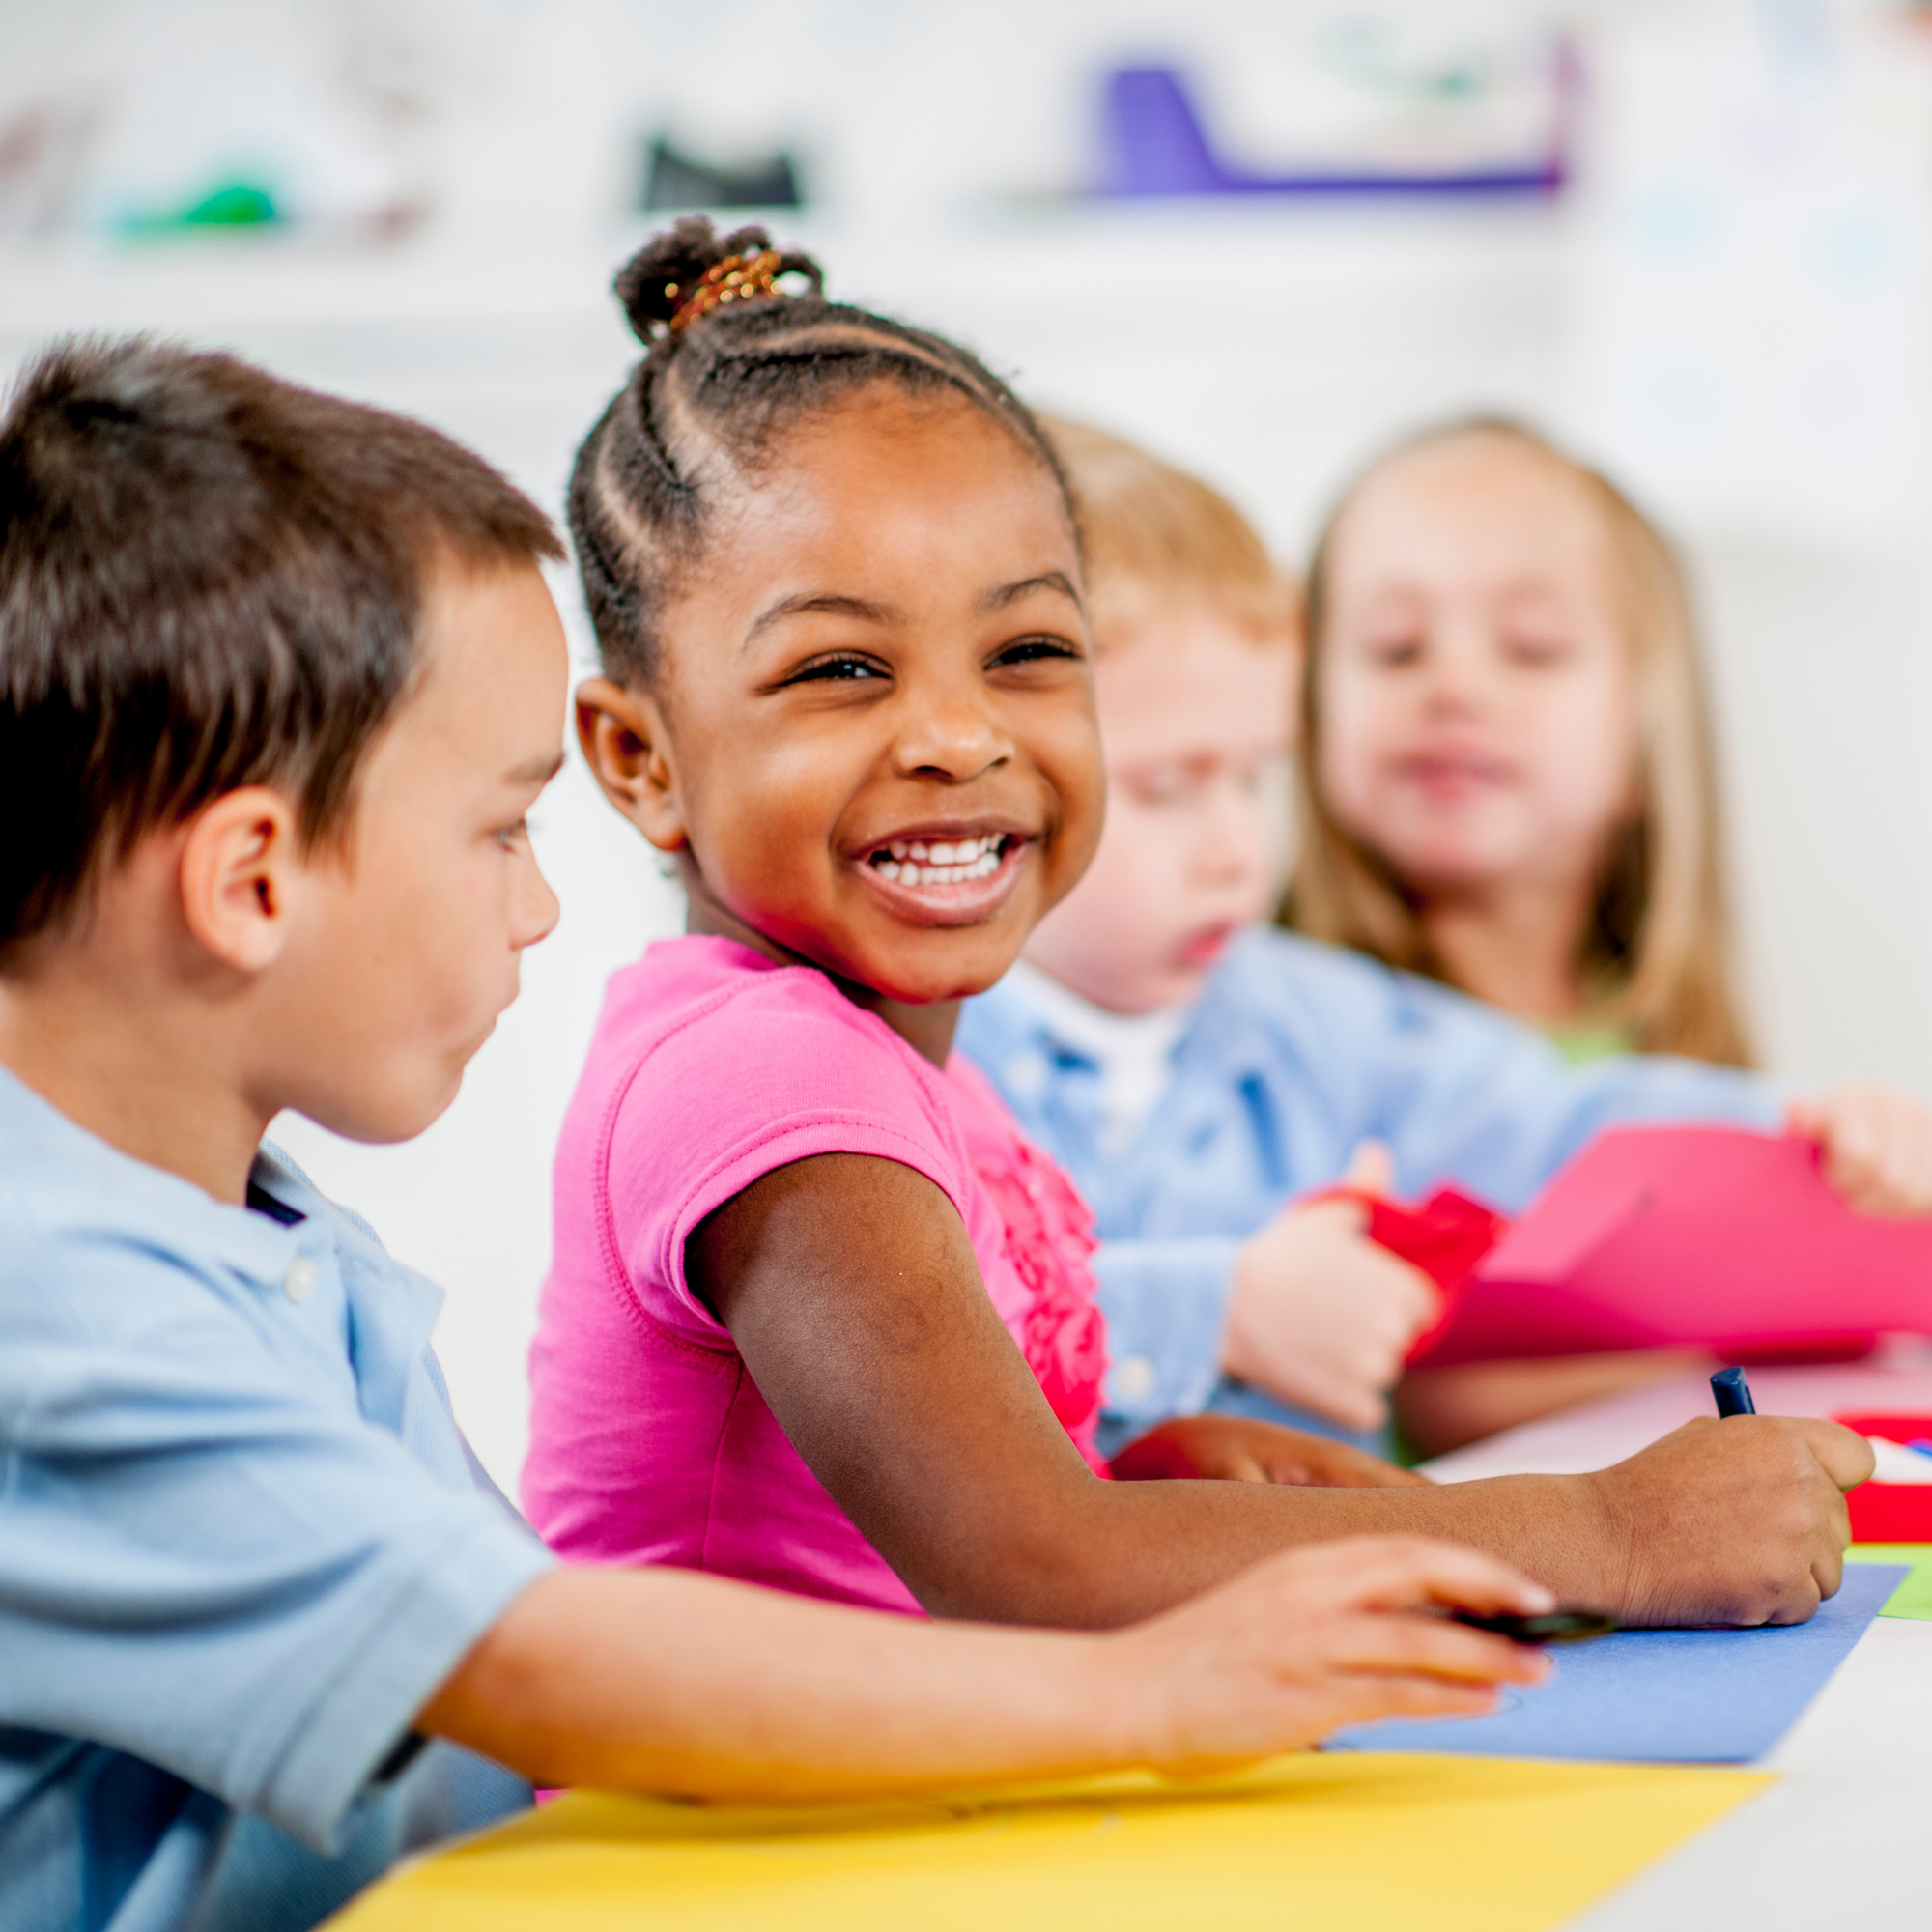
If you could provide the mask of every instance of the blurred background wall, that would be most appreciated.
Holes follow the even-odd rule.
[[[236,348],[283,374],[421,415],[475,446],[555,507],[574,447],[635,353],[607,289],[612,270],[671,203],[733,192],[800,199],[758,216],[821,255],[833,289],[967,339],[1034,399],[1136,436],[1221,483],[1293,563],[1350,469],[1404,429],[1450,413],[1501,410],[1541,420],[1611,468],[1684,541],[1707,617],[1748,985],[1770,1065],[1796,1085],[1885,1076],[1932,1097],[1932,30],[1913,8],[1801,0],[1411,1],[1089,0],[0,0],[0,376],[60,330],[143,328]],[[548,1159],[607,974],[681,921],[676,895],[574,763],[539,808],[534,835],[565,913],[448,1117],[409,1148],[355,1149],[293,1120],[280,1129],[297,1154],[451,1294],[438,1338],[466,1425],[493,1470],[513,1485],[524,1447],[524,1357],[549,1245]],[[589,645],[573,583],[555,582],[582,660]]]

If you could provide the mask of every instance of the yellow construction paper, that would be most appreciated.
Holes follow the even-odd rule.
[[[389,1877],[332,1921],[343,1932],[1062,1932],[1089,1922],[1119,1932],[1292,1927],[1314,1932],[1546,1932],[1753,1795],[1769,1777],[1740,1771],[1414,1755],[1300,1754],[1207,1784],[1180,1785],[1139,1774],[1015,1793],[794,1809],[706,1807],[579,1792]]]

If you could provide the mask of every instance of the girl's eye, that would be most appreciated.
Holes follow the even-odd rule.
[[[1395,636],[1370,639],[1366,646],[1366,654],[1373,664],[1380,668],[1397,668],[1411,666],[1420,660],[1424,645],[1420,637]]]
[[[887,671],[875,662],[850,653],[838,653],[809,661],[783,681],[787,684],[831,681],[854,681],[886,677]]]
[[[1570,658],[1569,640],[1560,638],[1518,635],[1504,638],[1504,652],[1511,662],[1534,668],[1557,667]]]
[[[1076,648],[1064,640],[1050,638],[1028,638],[1006,646],[991,659],[989,668],[1010,666],[1054,659],[1077,659],[1080,654]]]
[[[528,825],[526,817],[505,827],[499,828],[495,836],[499,843],[507,849],[512,849],[528,838]]]

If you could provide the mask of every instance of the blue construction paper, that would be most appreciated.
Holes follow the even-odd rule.
[[[1552,1649],[1556,1671],[1542,1688],[1505,1690],[1502,1709],[1479,1718],[1395,1721],[1352,1728],[1337,1734],[1327,1747],[1366,1751],[1447,1751],[1493,1755],[1644,1762],[1726,1763],[1754,1761],[1769,1752],[1819,1691],[1907,1574],[1908,1566],[1847,1564],[1841,1588],[1806,1624],[1763,1629],[1629,1632]]]

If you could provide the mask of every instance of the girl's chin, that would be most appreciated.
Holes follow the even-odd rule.
[[[1541,839],[1496,828],[1450,828],[1438,825],[1415,827],[1406,835],[1366,838],[1363,842],[1380,854],[1400,878],[1412,887],[1424,891],[1468,891],[1501,884],[1540,858]]]
[[[980,928],[930,928],[912,948],[915,956],[908,959],[904,944],[859,950],[842,976],[899,1005],[920,1006],[960,1001],[987,991],[1000,980],[1018,956],[1026,934],[1017,931],[1009,938]]]

